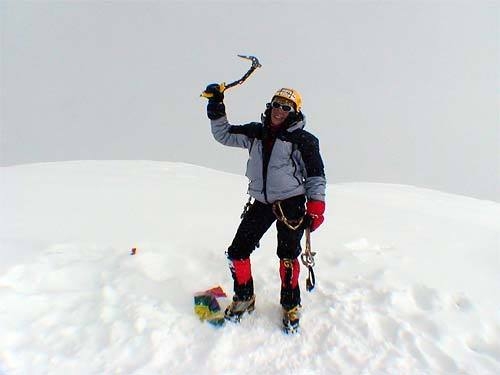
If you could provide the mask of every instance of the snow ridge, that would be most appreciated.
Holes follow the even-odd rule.
[[[245,197],[245,178],[185,164],[154,162],[97,162],[89,161],[0,168],[1,186],[0,249],[0,374],[256,374],[432,374],[491,375],[500,373],[499,315],[500,297],[490,292],[500,283],[498,253],[500,247],[499,204],[415,188],[375,184],[342,184],[329,186],[326,222],[312,237],[313,250],[318,251],[316,268],[317,288],[310,294],[303,289],[302,333],[291,337],[280,332],[279,281],[274,229],[265,236],[252,258],[257,299],[255,312],[238,325],[228,324],[222,330],[200,322],[193,312],[193,293],[220,284],[230,295],[231,283],[224,252],[236,229]],[[300,285],[304,285],[306,274],[303,269]]]

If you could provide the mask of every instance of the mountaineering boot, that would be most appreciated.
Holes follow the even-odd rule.
[[[229,265],[234,283],[234,292],[235,292],[232,303],[226,308],[224,315],[226,320],[234,322],[239,322],[242,315],[246,312],[252,312],[255,307],[255,298],[251,268],[250,258],[245,258],[243,259],[229,259]]]
[[[255,308],[255,293],[252,296],[246,299],[241,299],[235,294],[233,298],[233,302],[226,308],[224,315],[225,319],[233,322],[238,323],[245,312],[252,313]]]
[[[299,329],[299,321],[300,317],[299,313],[300,305],[298,305],[290,309],[287,309],[283,308],[283,330],[286,334],[290,334],[297,333]]]

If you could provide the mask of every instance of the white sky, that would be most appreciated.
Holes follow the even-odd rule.
[[[409,184],[487,199],[500,200],[499,41],[499,2],[410,1],[392,2],[359,1],[233,2],[228,1],[154,2],[27,2],[1,1],[0,6],[1,39],[0,112],[0,166],[33,162],[85,159],[148,159],[186,162],[244,174],[246,151],[223,148],[212,139],[203,101],[198,95],[209,82],[237,80],[250,66],[236,54],[256,54],[264,65],[244,85],[226,92],[229,119],[235,123],[256,121],[275,90],[285,85],[298,89],[304,97],[304,111],[308,120],[307,129],[319,137],[329,183],[361,181]]]

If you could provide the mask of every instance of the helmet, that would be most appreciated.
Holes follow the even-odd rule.
[[[295,108],[297,112],[300,112],[302,107],[302,98],[300,94],[296,90],[289,88],[281,88],[274,94],[273,99],[277,97],[280,97],[288,100],[294,103],[295,104]]]

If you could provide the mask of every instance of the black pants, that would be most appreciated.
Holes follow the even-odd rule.
[[[231,261],[248,259],[263,236],[275,221],[277,230],[277,256],[282,260],[295,260],[300,254],[302,249],[300,242],[302,238],[304,230],[302,229],[294,230],[290,228],[281,221],[277,220],[272,204],[265,204],[255,200],[242,220],[227,253],[231,265]],[[281,201],[281,206],[284,216],[289,220],[297,220],[303,217],[305,213],[305,195],[300,195]],[[282,280],[282,286],[281,301],[283,305],[296,305],[300,303],[300,293],[297,286],[290,285]],[[234,281],[235,294],[244,298],[253,294],[253,279],[244,285],[238,285],[234,269],[235,268],[231,268]],[[296,273],[300,272],[297,268]]]

